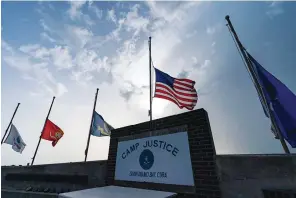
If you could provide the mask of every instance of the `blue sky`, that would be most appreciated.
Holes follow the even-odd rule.
[[[148,37],[152,35],[152,57],[154,66],[174,76],[185,74],[191,79],[195,80],[199,98],[196,109],[203,108],[208,111],[217,154],[283,153],[280,142],[274,139],[270,129],[270,122],[265,116],[255,90],[226,26],[225,15],[229,14],[235,28],[243,44],[260,63],[296,93],[295,73],[296,49],[296,27],[292,19],[296,17],[296,3],[292,2],[144,2],[2,2],[2,45],[1,63],[2,76],[1,129],[3,134],[18,102],[22,102],[13,122],[20,132],[27,146],[21,155],[13,151],[9,145],[2,145],[2,165],[25,164],[31,161],[53,95],[57,96],[49,118],[64,130],[65,134],[54,149],[48,141],[42,141],[34,164],[83,161],[94,96],[96,88],[100,88],[96,110],[115,128],[147,121],[149,104],[148,74]],[[92,137],[89,152],[89,160],[107,159],[109,138]],[[153,100],[154,119],[183,112],[175,104],[159,99]]]

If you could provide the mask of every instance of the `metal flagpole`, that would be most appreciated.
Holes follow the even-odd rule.
[[[51,111],[55,98],[55,96],[54,96],[51,103],[47,116],[44,123],[43,128],[41,132],[41,135],[40,135],[38,143],[33,157],[32,160],[31,165],[33,165],[37,152],[41,141],[41,136],[43,132],[47,121]]]
[[[149,44],[149,77],[150,93],[150,109],[149,111],[150,121],[152,121],[152,82],[150,81],[152,81],[151,77],[152,79],[151,75],[152,77],[151,70],[151,37],[149,37],[149,42],[148,40]]]
[[[86,147],[85,154],[85,158],[84,160],[86,163],[88,152],[90,139],[92,126],[94,113],[95,111],[97,99],[97,97],[99,89],[97,87],[94,103],[93,110],[91,119],[89,133]]]
[[[16,108],[11,119],[7,128],[3,137],[1,141],[1,144],[3,144],[5,137],[7,133],[12,122],[17,111],[20,104],[21,103],[18,103]]]
[[[229,27],[234,37],[240,51],[241,55],[242,55],[245,62],[248,70],[250,72],[252,79],[253,77],[255,87],[257,90],[259,95],[259,99],[261,97],[264,101],[269,112],[269,115],[272,125],[275,126],[276,130],[283,148],[286,154],[290,154],[290,152],[284,139],[277,124],[276,124],[274,116],[271,112],[272,112],[271,108],[269,104],[267,104],[266,99],[261,88],[260,84],[254,71],[252,68],[250,61],[247,57],[245,51],[245,49],[239,39],[230,20],[230,18],[228,15],[224,18],[227,20],[228,24]]]

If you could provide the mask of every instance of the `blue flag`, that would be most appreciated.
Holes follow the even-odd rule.
[[[257,76],[256,76],[258,80],[267,103],[262,104],[265,111],[266,111],[265,106],[268,105],[275,120],[275,124],[277,125],[280,130],[281,134],[286,141],[293,147],[291,148],[296,148],[296,97],[293,92],[280,81],[266,70],[247,52],[247,55],[252,64],[254,70]],[[270,115],[265,112],[267,117]]]
[[[93,120],[92,125],[91,131],[91,135],[100,137],[101,136],[110,136],[111,134],[111,130],[113,129],[115,129],[106,122],[104,120],[102,116],[96,112],[94,112]]]

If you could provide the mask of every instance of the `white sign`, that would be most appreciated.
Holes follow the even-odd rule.
[[[140,182],[148,182],[166,184],[184,185],[189,186],[194,186],[194,182],[191,163],[187,132],[176,133],[131,140],[127,141],[122,141],[118,143],[115,173],[115,180],[133,181]]]

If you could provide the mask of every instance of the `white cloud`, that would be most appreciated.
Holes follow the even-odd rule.
[[[124,22],[124,23],[126,26],[128,31],[134,30],[135,31],[134,34],[135,35],[139,34],[141,30],[142,31],[147,32],[147,27],[149,23],[149,21],[148,19],[143,17],[144,16],[139,16],[138,9],[139,11],[139,5],[137,4],[132,7],[130,12],[127,13],[126,19]]]
[[[57,83],[57,91],[55,95],[57,96],[55,97],[59,97],[63,95],[67,92],[68,92],[68,91],[65,85],[61,83]]]
[[[13,48],[7,43],[3,40],[1,42],[1,47],[3,48],[10,53],[13,53]]]
[[[127,66],[131,63],[135,53],[136,53],[136,43],[138,39],[139,38],[132,38],[129,40],[124,41],[123,46],[120,48],[118,48],[117,52],[119,59],[120,63],[125,66]]]
[[[85,0],[81,1],[70,1],[70,7],[68,11],[67,12],[71,20],[72,19],[73,21],[78,20],[82,20],[89,26],[91,26],[95,24],[95,22],[91,19],[89,15],[83,13],[82,10],[82,9],[86,2]]]
[[[120,95],[128,102],[135,94],[140,95],[143,93],[141,89],[141,88],[136,87],[135,85],[128,81],[124,81],[123,86],[120,90]]]
[[[92,1],[89,1],[89,9],[94,12],[98,19],[102,19],[103,15],[103,10],[99,9],[97,6],[93,5]]]
[[[215,33],[216,32],[216,28],[214,27],[207,27],[206,31],[207,33],[207,34],[211,35]]]
[[[38,44],[30,44],[26,45],[23,45],[19,47],[19,49],[20,51],[33,57],[33,58],[40,59],[47,59],[50,54],[49,50],[47,48],[43,47]]]
[[[75,49],[76,47],[81,48],[82,48],[92,39],[93,35],[92,31],[91,31],[87,29],[82,27],[72,26],[68,26],[67,31],[67,33],[70,37],[71,38],[67,38],[69,42],[68,44],[71,46],[74,46],[71,48]]]
[[[92,71],[99,68],[101,66],[100,62],[101,63],[99,59],[98,61],[98,57],[96,53],[92,50],[89,50],[85,49],[81,51],[76,55],[75,60],[76,65],[83,71],[86,72]]]
[[[56,42],[56,40],[49,36],[46,32],[42,32],[40,35],[42,39],[46,40],[52,43]]]
[[[154,19],[150,19],[150,22],[148,26],[149,26],[150,31],[152,31],[153,32],[158,30],[166,26],[167,25],[167,21],[162,18],[156,18]]]
[[[189,33],[186,34],[186,38],[190,38],[196,35],[197,33],[197,31],[195,29],[193,32]]]
[[[59,69],[67,69],[72,67],[73,66],[72,59],[69,48],[66,46],[67,47],[60,46],[56,46],[52,48],[48,48],[42,47],[38,44],[29,45],[31,44],[27,45],[24,45],[19,48],[20,51],[25,53],[29,55],[37,60],[45,61],[49,63],[50,62],[51,62]]]
[[[66,25],[66,30],[63,34],[59,34],[60,38],[64,38],[63,44],[68,46],[64,48],[60,46],[53,49],[47,49],[48,55],[45,50],[39,49],[39,56],[36,56],[36,51],[34,57],[46,57],[50,56],[54,64],[59,68],[69,68],[73,67],[72,73],[70,78],[80,82],[84,80],[88,82],[95,80],[93,72],[111,72],[111,67],[113,75],[117,78],[123,77],[123,81],[137,67],[146,63],[147,59],[145,57],[147,53],[147,41],[143,41],[139,42],[141,37],[138,36],[142,33],[148,33],[149,30],[152,30],[151,34],[153,38],[153,55],[153,59],[157,66],[166,67],[164,63],[176,46],[181,44],[182,39],[186,38],[186,29],[191,21],[197,20],[198,16],[193,20],[190,16],[194,14],[194,8],[200,4],[193,2],[176,4],[173,6],[166,6],[170,4],[163,4],[156,2],[146,2],[150,11],[150,16],[143,16],[139,14],[140,5],[136,4],[130,7],[130,11],[125,14],[122,18],[117,19],[114,9],[107,11],[107,18],[118,26],[104,37],[94,35],[90,29],[83,27]],[[117,49],[115,54],[104,57],[104,50],[100,49],[98,52],[98,47],[108,46],[114,40],[118,42],[122,40],[120,33],[125,30],[131,35],[131,38],[126,39]],[[71,4],[70,8],[68,12],[71,18],[80,18],[83,14],[81,10],[85,2],[76,2]],[[183,60],[183,64],[178,64],[174,69],[176,74],[181,71],[186,63]],[[96,7],[91,1],[87,6],[94,11]],[[48,31],[49,28],[43,20],[43,28]],[[198,32],[192,30],[194,35]],[[135,79],[130,82],[134,83]]]
[[[192,60],[193,64],[197,64],[198,62],[197,58],[196,57],[192,57]]]
[[[212,47],[211,53],[213,56],[216,52],[215,47],[216,46],[216,42],[214,40],[211,45]]]
[[[31,69],[31,65],[28,57],[22,57],[7,55],[8,56],[3,56],[3,60],[10,66],[15,68],[23,72],[29,71]]]
[[[120,34],[120,33],[122,30],[122,29],[125,19],[123,18],[118,20],[116,29],[115,29],[106,36],[106,41],[111,40],[116,40],[117,42],[121,41]]]
[[[270,3],[268,7],[268,11],[265,13],[271,18],[272,18],[284,13],[284,11],[282,7],[282,2],[274,1]]]
[[[70,74],[70,79],[76,82],[76,83],[85,87],[87,87],[90,82],[93,78],[93,77],[90,73],[86,72],[78,71],[72,71],[71,76]]]
[[[91,26],[95,24],[95,22],[91,19],[89,15],[84,14],[83,17],[84,22],[89,26]]]
[[[67,88],[61,83],[57,81],[49,70],[48,66],[49,62],[45,60],[38,61],[38,58],[42,59],[45,56],[50,54],[46,48],[42,47],[38,44],[34,44],[32,45],[28,45],[20,46],[18,51],[12,48],[10,50],[6,50],[3,55],[3,59],[6,64],[20,71],[22,75],[24,80],[33,81],[38,91],[33,94],[38,95],[45,96],[49,94],[52,95],[56,95],[60,96],[66,92],[67,92]],[[22,54],[22,52],[26,54]]]
[[[146,3],[150,9],[150,15],[154,18],[162,18],[166,21],[171,22],[175,21],[173,20],[179,21],[181,13],[183,12],[183,11],[180,5],[181,10],[180,8],[179,10],[175,8],[172,9],[170,6],[170,5],[159,2],[153,1],[147,1]]]
[[[38,49],[39,47],[40,49],[40,45],[38,44],[32,44],[34,45],[28,44],[30,45],[25,45],[20,47],[19,50],[25,53],[29,53]]]
[[[113,40],[113,39],[117,41],[121,41],[120,35],[119,35],[121,30],[121,26],[121,25],[117,27],[119,28],[117,28],[108,35],[107,39]]]
[[[56,68],[63,69],[68,69],[72,67],[73,66],[72,59],[69,49],[66,45],[66,47],[58,46],[56,46],[50,50],[50,54],[51,54],[54,65],[58,67]]]
[[[116,25],[117,21],[114,9],[110,9],[112,10],[108,10],[107,15],[107,20],[109,20],[115,23]]]
[[[44,47],[41,47],[37,49],[35,50],[37,51],[29,53],[32,54],[30,55],[37,59],[48,60],[50,55],[50,51]]]
[[[45,31],[52,32],[51,28],[49,28],[49,27],[43,19],[41,19],[40,22],[41,25],[44,30]]]
[[[206,59],[202,65],[201,64],[201,69],[205,69],[210,65],[211,61],[211,60]]]
[[[78,19],[82,16],[82,12],[81,10],[82,6],[87,2],[85,1],[70,1],[69,4],[70,2],[70,7],[68,11],[67,11],[71,19],[74,20],[78,18]]]
[[[48,7],[52,10],[55,10],[54,6],[50,3],[48,3]]]

